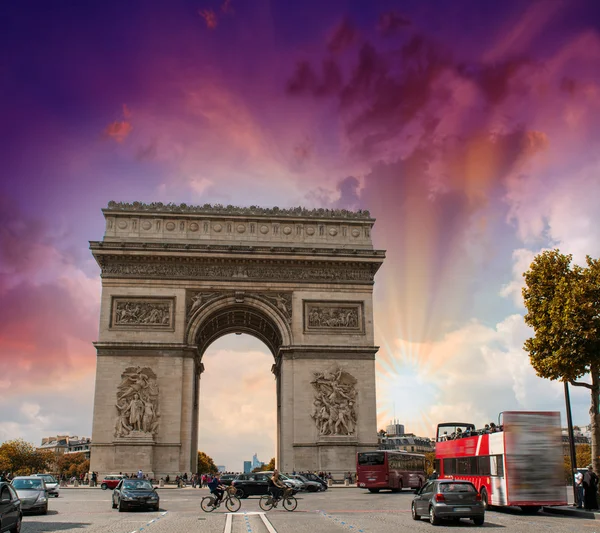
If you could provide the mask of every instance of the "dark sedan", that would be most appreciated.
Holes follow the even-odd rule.
[[[237,489],[237,494],[239,498],[246,498],[249,496],[259,495],[264,495],[268,493],[268,481],[270,476],[259,473],[251,473],[249,474],[241,474],[237,476],[235,480],[232,481],[232,485]]]
[[[159,511],[159,497],[154,487],[149,481],[141,479],[122,479],[115,488],[112,495],[112,508],[118,508],[119,512],[129,509],[136,508],[145,508],[155,511]]]
[[[220,476],[220,478],[221,484],[225,486],[229,486],[231,485],[233,480],[237,478],[237,474],[224,474]]]
[[[19,533],[21,529],[22,515],[20,499],[14,489],[6,482],[0,482],[0,532]]]
[[[460,481],[448,479],[437,479],[429,482],[416,493],[411,505],[412,518],[417,521],[423,516],[427,516],[431,524],[438,525],[442,519],[451,519],[458,522],[461,518],[471,519],[478,526],[483,525],[485,511],[481,496],[474,485],[467,481]]]
[[[258,473],[242,474],[238,475],[235,480],[233,480],[232,484],[237,490],[236,495],[240,498],[246,498],[249,496],[261,496],[269,493],[269,480],[272,474],[257,472]],[[297,493],[297,490],[293,490],[293,494]]]

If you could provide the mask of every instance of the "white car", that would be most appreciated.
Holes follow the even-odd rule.
[[[35,477],[39,477],[43,478],[48,492],[49,496],[59,497],[59,491],[60,489],[58,480],[54,476],[50,474],[34,474]]]
[[[280,473],[280,478],[283,483],[289,487],[294,489],[298,491],[304,490],[304,485],[300,480],[293,479],[288,476],[284,474]],[[266,474],[269,476],[273,476],[273,471],[267,471],[265,472],[261,472],[261,474]]]

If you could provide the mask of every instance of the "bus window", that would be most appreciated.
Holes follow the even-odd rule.
[[[438,458],[434,459],[433,468],[435,471],[439,473],[440,471],[440,459],[436,459]]]
[[[477,475],[477,457],[465,457],[463,458],[457,458],[457,473],[460,475]]]
[[[368,465],[384,465],[385,459],[385,454],[382,452],[364,452],[358,454],[358,464],[363,466]]]
[[[479,475],[485,476],[489,476],[491,472],[490,465],[490,457],[488,456],[482,456],[477,458],[478,460],[478,469]]]
[[[503,455],[495,455],[490,457],[491,463],[491,475],[493,476],[504,477]]]
[[[444,475],[448,475],[455,474],[456,472],[456,460],[454,459],[443,459],[444,473]]]

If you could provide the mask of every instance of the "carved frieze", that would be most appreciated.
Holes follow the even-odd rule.
[[[344,263],[308,262],[304,264],[280,261],[258,262],[241,260],[236,262],[232,261],[191,260],[171,261],[157,261],[149,257],[138,256],[125,260],[120,256],[114,257],[103,255],[98,258],[104,278],[153,278],[223,280],[237,279],[242,280],[265,280],[298,282],[359,283],[372,284],[378,265],[367,263]]]
[[[187,313],[188,321],[200,308],[219,297],[228,296],[234,296],[236,303],[243,303],[246,297],[252,296],[264,301],[278,310],[288,323],[291,323],[292,317],[292,292],[263,292],[227,291],[219,292],[197,291],[189,291],[188,296]]]
[[[354,435],[357,427],[357,413],[356,409],[357,397],[356,385],[358,381],[349,373],[337,366],[328,372],[314,372],[311,384],[314,389],[314,396],[312,416],[320,436]]]
[[[121,374],[121,382],[117,388],[116,401],[116,407],[117,415],[114,436],[118,438],[128,438],[133,439],[154,437],[158,430],[160,416],[159,407],[159,389],[156,375],[149,367],[129,367]]]
[[[304,331],[307,333],[339,333],[360,334],[364,333],[363,302],[336,302],[312,301],[304,300]]]
[[[112,301],[111,324],[111,328],[159,329],[173,330],[174,325],[174,298],[145,298],[123,297],[113,297]]]
[[[276,217],[299,217],[356,219],[371,220],[369,211],[364,210],[352,211],[341,209],[308,209],[299,207],[291,208],[264,208],[256,206],[244,207],[217,204],[213,205],[207,204],[200,206],[159,202],[147,204],[140,202],[131,203],[110,201],[104,212],[142,212],[190,213],[220,215],[237,215],[250,216],[254,215]]]

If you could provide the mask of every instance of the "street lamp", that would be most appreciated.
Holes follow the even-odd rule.
[[[574,501],[576,505],[580,505],[583,503],[577,501],[577,489],[574,482],[574,474],[573,469],[577,468],[574,437],[572,418],[568,381],[564,379],[564,390],[565,394],[566,410],[568,429],[569,446],[571,463],[571,477],[573,481],[573,485]]]

